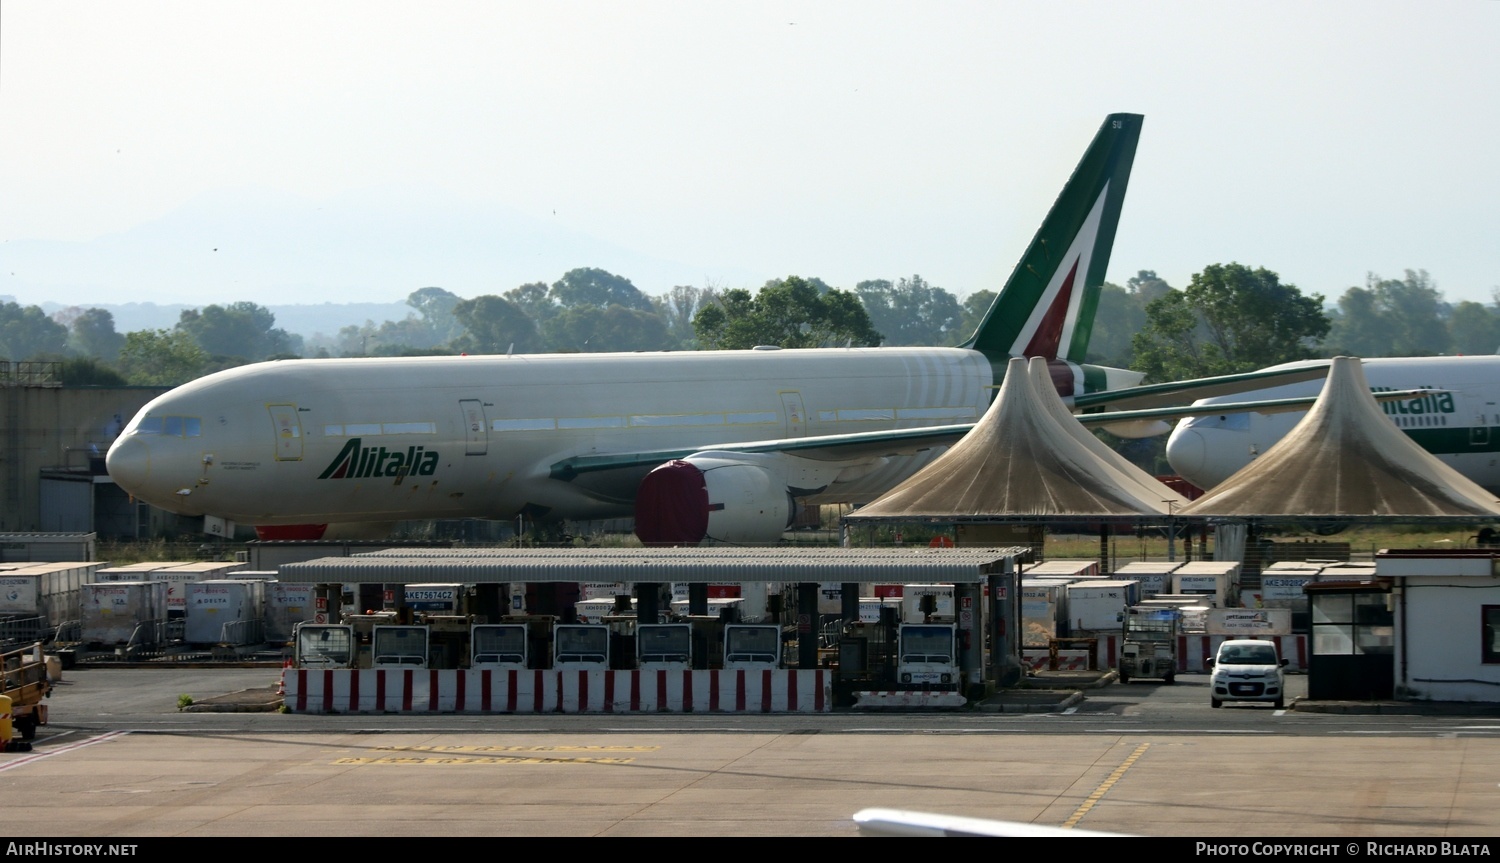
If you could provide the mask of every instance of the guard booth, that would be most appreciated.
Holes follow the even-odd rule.
[[[1309,598],[1311,627],[1311,648],[1309,660],[1308,698],[1312,700],[1390,700],[1394,694],[1394,616],[1391,583],[1386,580],[1352,582],[1314,582],[1303,587]]]

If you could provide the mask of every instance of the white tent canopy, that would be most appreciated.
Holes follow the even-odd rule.
[[[1300,423],[1271,449],[1177,514],[1181,515],[1244,517],[1285,516],[1312,517],[1500,517],[1500,500],[1423,449],[1389,420],[1373,397],[1358,358],[1335,357],[1321,396]]]
[[[1186,504],[1180,496],[1099,443],[1067,412],[1049,381],[1044,360],[1035,360],[1030,372],[1024,359],[1011,359],[997,398],[973,429],[932,463],[873,502],[847,517],[848,521],[916,519],[955,521],[980,521],[1004,518],[1166,516],[1171,505]]]

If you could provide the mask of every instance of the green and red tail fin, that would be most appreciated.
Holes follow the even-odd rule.
[[[1142,125],[1142,114],[1109,114],[1016,267],[972,337],[962,346],[983,352],[996,361],[1011,356],[1041,357],[1083,364]]]

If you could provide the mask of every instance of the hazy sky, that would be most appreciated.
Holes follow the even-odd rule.
[[[1146,118],[1109,274],[1116,283],[1149,268],[1180,288],[1205,264],[1232,261],[1270,268],[1305,291],[1335,297],[1373,272],[1388,277],[1425,268],[1448,299],[1489,300],[1500,279],[1496,217],[1500,3],[1475,0],[1221,3],[1112,0],[1093,2],[770,2],[624,0],[560,2],[278,2],[6,0],[0,7],[0,293],[30,302],[393,302],[428,284],[468,297],[558,278],[569,266],[603,266],[656,295],[676,284],[750,286],[793,273],[838,285],[916,274],[959,295],[1001,285],[1106,113],[1128,110]]]

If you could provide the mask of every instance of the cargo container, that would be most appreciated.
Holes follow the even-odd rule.
[[[603,623],[605,616],[634,616],[636,612],[636,600],[629,598],[628,603],[623,603],[612,597],[579,600],[573,605],[578,623],[589,624]]]
[[[168,561],[156,561],[100,568],[95,571],[94,578],[94,583],[135,582],[154,580],[154,572],[175,567],[179,563]]]
[[[293,640],[297,626],[303,623],[314,623],[317,619],[314,584],[290,584],[277,581],[266,581],[265,641],[275,644],[287,644]],[[233,580],[248,580],[238,577]]]
[[[82,608],[81,642],[109,647],[155,647],[163,641],[166,618],[166,583],[158,581],[135,581],[85,585]]]
[[[1097,579],[1101,577],[1100,562],[1096,559],[1059,559],[1044,561],[1023,569],[1022,578],[1054,576],[1073,577],[1081,577],[1089,579]]]
[[[156,570],[153,575],[154,579],[167,581],[169,585],[167,597],[169,619],[185,617],[187,585],[204,581],[227,578],[231,573],[245,569],[245,564],[234,562],[201,561],[170,566]]]
[[[1114,635],[1120,632],[1124,608],[1138,603],[1139,582],[1124,580],[1101,580],[1070,583],[1066,590],[1069,627],[1068,635],[1072,637],[1091,635]]]
[[[1237,602],[1240,595],[1240,563],[1232,561],[1195,561],[1186,563],[1172,574],[1174,594],[1191,594],[1209,597],[1214,607],[1226,607],[1231,597]]]
[[[901,621],[907,624],[953,622],[955,618],[954,585],[932,584],[907,584],[903,585]],[[922,598],[930,595],[933,599],[933,610],[929,616],[922,611]]]
[[[1183,566],[1183,561],[1135,561],[1119,566],[1110,577],[1117,579],[1135,580],[1140,582],[1140,595],[1143,600],[1161,594],[1169,594],[1174,592],[1171,578],[1171,574]]]
[[[1020,606],[1022,633],[1021,639],[1023,647],[1047,647],[1051,639],[1066,636],[1068,623],[1066,597],[1066,583],[1061,582],[1023,584],[1020,588]]]
[[[94,572],[103,565],[98,562],[48,562],[31,564],[20,564],[0,572],[0,620],[6,621],[4,636],[5,640],[52,641],[62,628],[80,623],[84,586],[92,582]]]
[[[1207,612],[1205,635],[1221,635],[1239,638],[1257,638],[1292,634],[1292,610],[1285,608],[1268,608],[1254,609],[1235,608],[1231,609],[1212,609]]]
[[[463,584],[420,583],[404,585],[404,604],[413,611],[442,615],[454,615],[462,613],[464,589]]]
[[[184,639],[188,644],[246,646],[265,642],[264,632],[266,583],[250,580],[210,580],[187,584]]]

